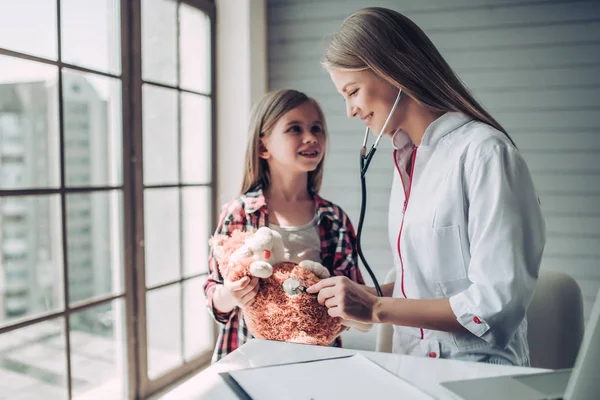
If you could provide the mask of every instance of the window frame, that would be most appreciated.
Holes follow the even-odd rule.
[[[128,373],[137,375],[136,381],[140,385],[137,391],[141,397],[145,398],[158,392],[209,363],[212,356],[211,350],[154,380],[148,378],[148,360],[147,356],[148,342],[146,324],[146,287],[144,253],[144,187],[158,188],[191,187],[211,187],[211,204],[215,205],[216,197],[217,166],[216,107],[216,58],[215,54],[216,8],[213,2],[205,0],[177,0],[178,3],[183,3],[201,10],[209,17],[211,24],[210,44],[211,52],[210,94],[206,95],[211,99],[211,155],[211,183],[206,185],[164,184],[145,186],[143,179],[143,147],[142,106],[142,87],[145,82],[142,77],[142,58],[136,55],[141,54],[142,44],[141,1],[134,0],[129,15],[132,31],[131,42],[132,50],[136,57],[129,58],[131,97],[132,126],[130,127],[133,143],[128,143],[128,149],[132,150],[131,163],[127,163],[126,179],[131,179],[132,185],[124,185],[135,189],[123,198],[130,200],[130,210],[135,210],[135,215],[131,215],[132,219],[126,221],[127,238],[134,239],[133,243],[126,243],[125,248],[134,253],[127,256],[134,268],[128,268],[128,272],[135,272],[135,276],[126,277],[126,281],[133,285],[128,291],[137,293],[135,300],[128,303],[128,307],[135,306],[134,310],[127,310],[127,315],[135,315],[136,338],[140,345],[134,348],[139,352],[134,356],[137,361],[132,367],[136,370]],[[151,291],[176,284],[181,284],[191,278],[209,274],[201,273],[152,286]],[[215,226],[217,217],[213,206],[211,210],[211,227]],[[151,82],[153,86],[174,89],[179,87]],[[179,37],[179,8],[177,32]],[[177,68],[177,75],[179,81],[179,68]],[[213,337],[216,329],[213,325]],[[177,52],[179,64],[179,47]],[[179,93],[190,91],[180,90]]]
[[[124,300],[127,373],[125,377],[128,399],[148,398],[209,363],[212,355],[212,348],[189,361],[152,380],[148,376],[148,343],[146,321],[146,295],[148,291],[172,285],[181,285],[183,294],[183,282],[209,274],[204,272],[183,277],[147,289],[145,282],[144,243],[144,209],[142,101],[142,39],[141,5],[143,0],[120,0],[121,73],[110,73],[62,62],[61,13],[61,0],[56,0],[57,60],[52,60],[0,47],[0,55],[57,67],[59,160],[60,172],[59,187],[52,188],[0,189],[0,198],[28,196],[32,197],[53,195],[60,196],[63,285],[62,292],[64,303],[58,310],[28,317],[0,326],[0,335],[60,317],[64,319],[67,397],[73,399],[70,327],[71,315],[91,308],[111,303],[119,299]],[[92,74],[96,76],[120,79],[121,84],[122,140],[122,185],[67,187],[65,155],[63,76],[65,69]],[[69,305],[69,271],[67,241],[67,194],[117,192],[122,194],[123,238],[123,291],[92,297]],[[217,217],[214,206],[217,199],[217,138],[216,131],[217,115],[216,92],[216,6],[213,0],[171,0],[196,8],[208,16],[210,23],[210,93],[204,94],[211,101],[211,167],[210,182],[205,184],[148,185],[152,187],[206,187],[210,188],[210,230],[216,225]],[[175,87],[163,86],[183,92],[178,83]],[[216,327],[213,323],[211,332],[216,338]],[[179,6],[177,29],[179,38]],[[177,72],[179,78],[179,56]]]

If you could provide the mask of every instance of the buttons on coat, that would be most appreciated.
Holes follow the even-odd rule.
[[[473,318],[473,322],[477,324],[481,324],[482,323],[481,319],[477,316],[474,316]]]
[[[432,352],[429,353],[429,357],[431,358],[435,358],[437,357],[437,353],[432,351]]]

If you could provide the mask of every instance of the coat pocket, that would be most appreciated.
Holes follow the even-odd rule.
[[[467,270],[464,259],[459,226],[455,225],[444,227],[433,227],[425,225],[416,224],[409,226],[408,233],[409,247],[415,250],[415,255],[417,260],[423,260],[418,264],[425,279],[433,285],[443,282],[458,281],[467,277]]]

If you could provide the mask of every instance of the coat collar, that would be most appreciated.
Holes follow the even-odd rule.
[[[419,147],[435,146],[444,136],[474,119],[464,114],[457,112],[447,112],[430,124],[425,131],[423,138]],[[413,144],[406,132],[402,130],[397,130],[392,137],[392,144],[395,150],[399,150]]]

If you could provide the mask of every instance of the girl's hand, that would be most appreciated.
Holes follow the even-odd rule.
[[[338,276],[325,279],[312,286],[307,289],[308,293],[318,293],[318,302],[328,308],[328,314],[333,317],[340,317],[346,320],[350,320],[368,323],[373,323],[373,310],[378,299],[367,291],[364,286],[357,284],[346,277]]]
[[[234,306],[236,306],[242,309],[251,305],[254,301],[259,289],[259,277],[251,277],[246,276],[239,280],[234,282],[227,280],[224,281],[223,287]]]

